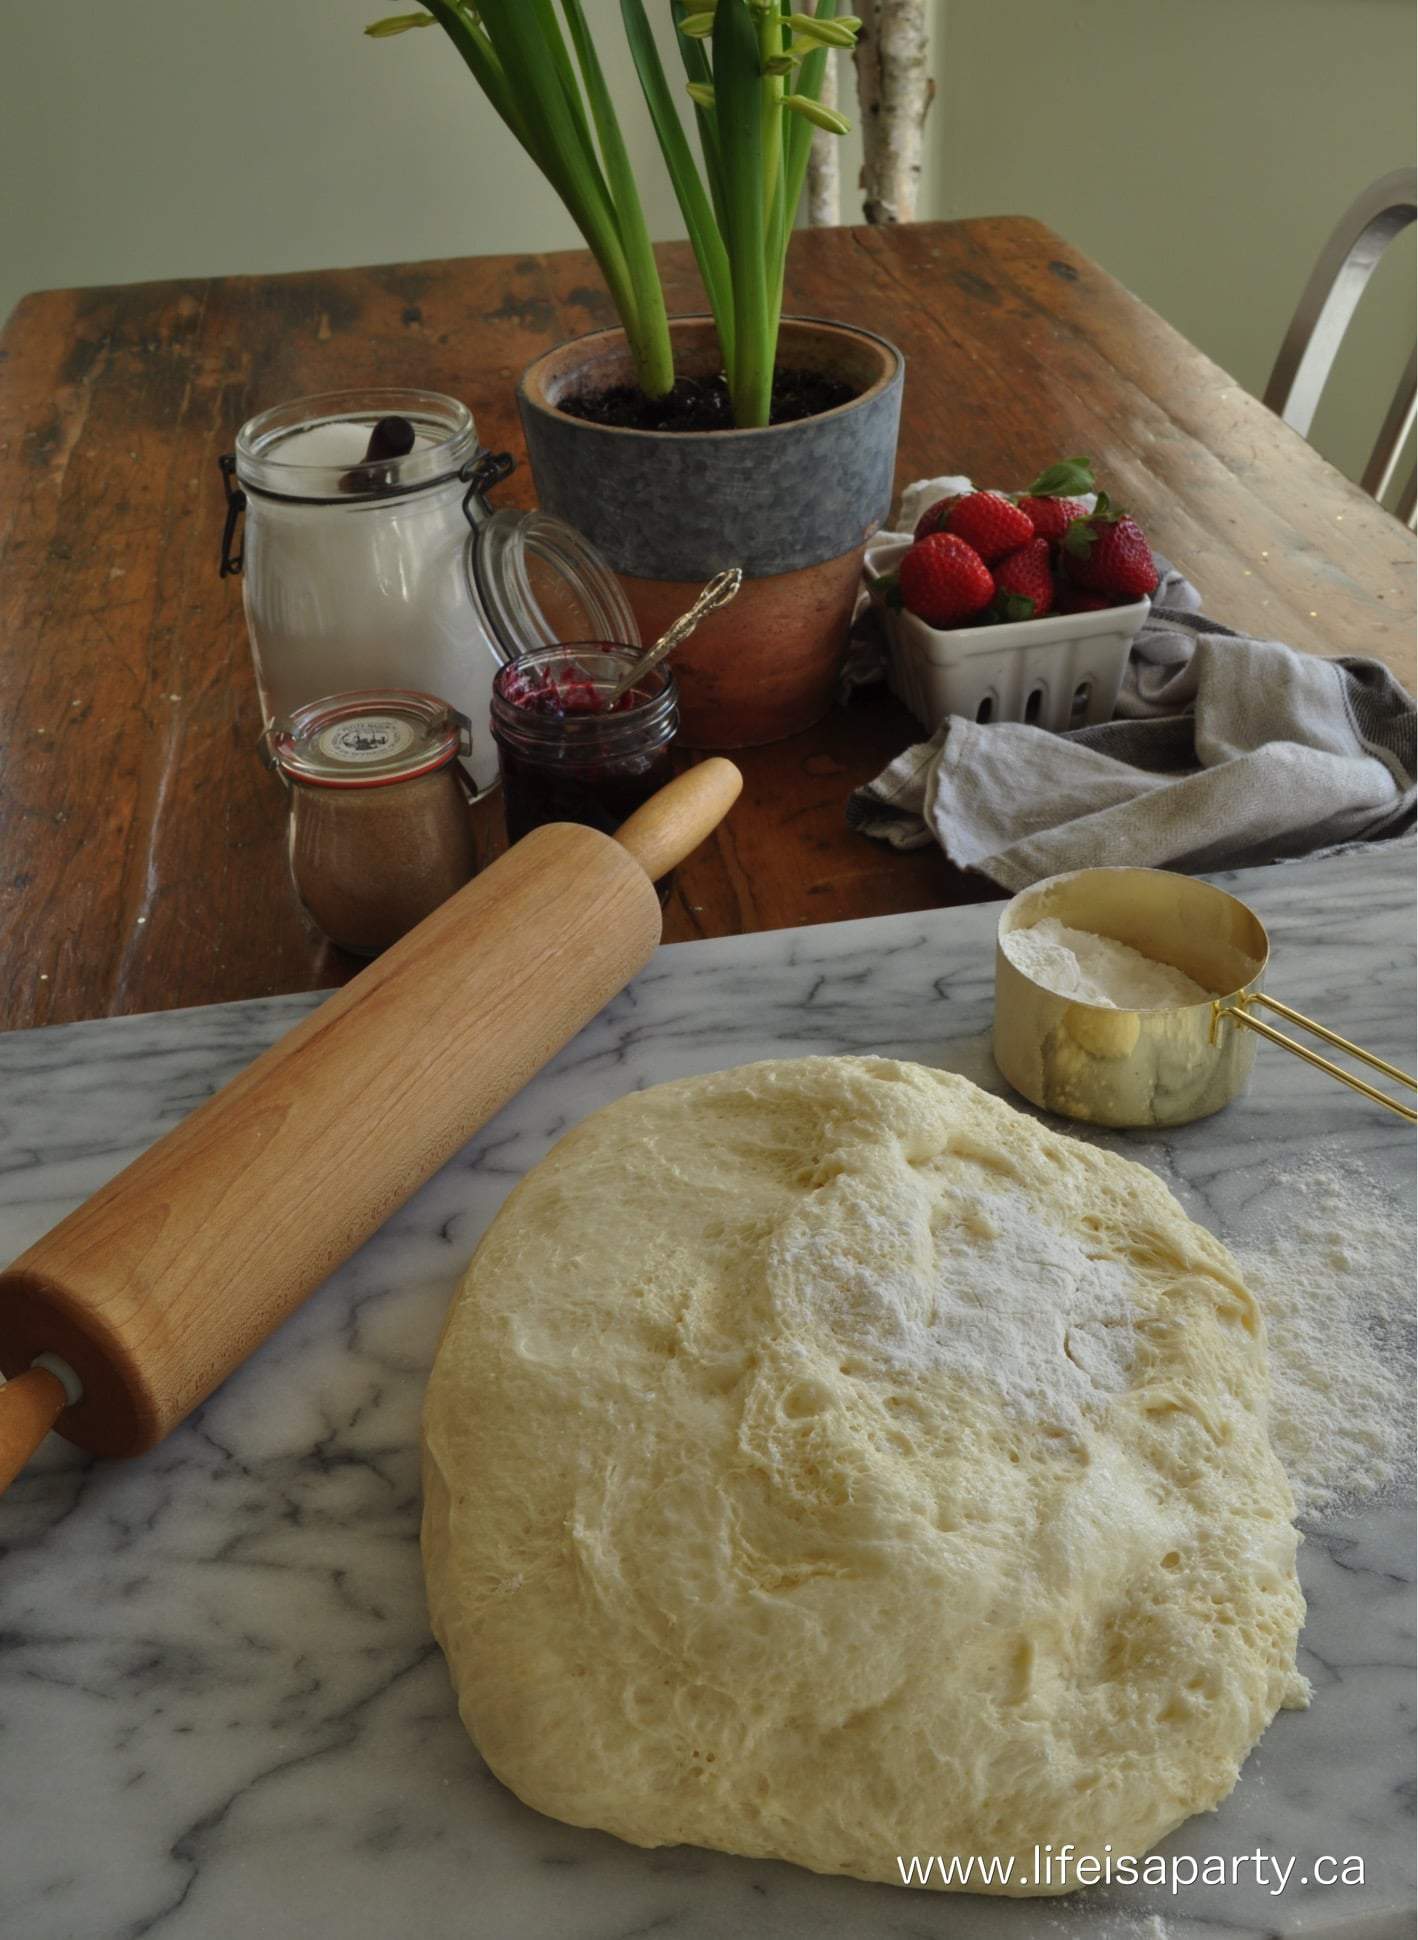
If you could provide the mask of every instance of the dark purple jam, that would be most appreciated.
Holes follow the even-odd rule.
[[[514,842],[536,827],[553,822],[577,822],[611,834],[673,775],[671,746],[677,715],[673,686],[666,669],[654,669],[641,684],[611,703],[608,693],[639,656],[629,650],[579,647],[541,650],[505,666],[496,677],[493,704],[493,731],[498,744],[508,838]],[[605,655],[605,672],[595,665],[599,653]]]
[[[563,719],[574,716],[626,714],[650,701],[652,696],[635,687],[612,702],[597,684],[584,675],[571,670],[523,672],[514,662],[501,689],[504,698],[518,709],[549,719]]]
[[[535,827],[554,822],[579,822],[610,834],[674,775],[668,746],[648,756],[629,756],[612,763],[603,762],[584,766],[568,763],[552,769],[528,760],[499,743],[508,841],[515,841]]]

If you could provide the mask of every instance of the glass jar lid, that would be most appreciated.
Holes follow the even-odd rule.
[[[469,587],[493,649],[505,662],[537,649],[575,642],[634,648],[641,646],[640,632],[620,584],[597,549],[569,524],[541,510],[517,511],[507,507],[478,522],[469,556]]]
[[[325,393],[294,400],[258,414],[243,425],[236,439],[236,476],[246,490],[309,503],[346,503],[357,499],[397,495],[458,477],[479,450],[473,416],[464,404],[440,393],[414,389],[372,388]],[[376,425],[404,427],[403,436],[374,460],[366,457]]]
[[[434,695],[408,690],[363,690],[310,702],[270,728],[269,745],[273,766],[290,780],[320,787],[365,789],[408,780],[446,766],[456,755],[469,753],[471,739],[468,719]]]

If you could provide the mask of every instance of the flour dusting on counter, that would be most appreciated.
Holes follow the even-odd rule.
[[[1269,1226],[1250,1243],[1231,1246],[1247,1284],[1258,1300],[1266,1317],[1272,1375],[1272,1442],[1285,1468],[1301,1514],[1319,1514],[1392,1493],[1413,1475],[1413,1386],[1412,1367],[1414,1248],[1411,1227],[1399,1209],[1353,1161],[1325,1155],[1278,1179],[1277,1210]]]

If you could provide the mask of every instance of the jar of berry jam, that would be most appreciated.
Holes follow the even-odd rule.
[[[562,821],[582,823],[610,834],[671,777],[671,744],[679,722],[675,682],[666,662],[654,667],[628,692],[611,702],[613,688],[642,656],[641,648],[592,642],[545,647],[524,654],[500,668],[492,690],[491,719],[499,756],[508,838],[513,842],[540,824]]]

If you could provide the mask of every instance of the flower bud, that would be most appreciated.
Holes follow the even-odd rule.
[[[797,94],[783,96],[781,106],[802,115],[816,126],[834,134],[843,135],[850,131],[851,123],[846,117],[815,99]]]

